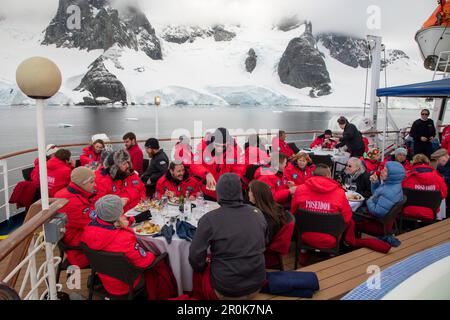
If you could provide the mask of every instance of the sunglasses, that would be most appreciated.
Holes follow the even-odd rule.
[[[421,113],[422,116],[429,116],[429,114],[427,113]]]

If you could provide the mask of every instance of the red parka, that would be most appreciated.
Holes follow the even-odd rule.
[[[54,157],[47,161],[47,166],[48,188],[49,196],[53,197],[57,191],[58,191],[69,185],[71,178],[71,172],[73,168],[70,164],[66,163],[55,157]]]
[[[83,154],[80,155],[80,164],[81,166],[85,166],[90,164],[94,162],[100,163],[101,159],[101,153],[95,153],[95,151],[93,147],[92,146],[88,146],[83,149]]]
[[[339,183],[329,178],[318,176],[313,176],[302,185],[297,188],[294,194],[291,207],[291,213],[296,214],[297,209],[301,208],[310,211],[326,213],[342,213],[344,221],[347,225],[352,218],[352,211],[346,196],[344,190]],[[330,235],[314,232],[307,232],[302,235],[302,241],[313,247],[319,248],[333,248],[336,244],[336,239]]]
[[[286,181],[290,181],[294,182],[297,186],[305,183],[307,179],[308,179],[313,176],[313,173],[316,167],[312,164],[313,165],[308,165],[303,169],[302,169],[295,163],[289,162],[287,166],[284,171],[284,177]]]
[[[130,159],[132,163],[132,169],[138,172],[140,176],[143,172],[143,153],[141,149],[138,144],[136,144],[128,149],[124,149],[130,154]]]
[[[274,197],[274,200],[280,204],[285,205],[289,198],[290,194],[290,190],[287,184],[287,181],[282,172],[276,172],[273,168],[269,167],[261,167],[256,170],[254,178],[259,181],[266,183],[271,189],[272,193]]]
[[[429,191],[440,191],[443,199],[446,198],[448,190],[444,179],[435,169],[428,165],[422,164],[420,165],[414,165],[411,171],[407,175],[402,184],[402,187],[411,189]],[[428,220],[433,220],[434,216],[432,210],[424,207],[408,206],[403,209],[403,215],[419,219]]]
[[[287,141],[280,140],[279,137],[274,137],[272,140],[272,152],[276,152],[285,154],[288,158],[295,154],[294,153],[294,152],[286,142]]]
[[[158,180],[156,187],[156,191],[160,197],[167,191],[173,192],[175,197],[179,197],[181,193],[185,196],[188,190],[190,195],[195,197],[200,189],[200,182],[196,178],[189,175],[187,171],[182,181],[175,180],[171,174],[169,170],[167,173]]]
[[[55,195],[56,198],[66,198],[69,202],[58,211],[67,215],[66,231],[64,235],[63,241],[66,245],[73,246],[79,246],[81,237],[85,227],[90,223],[95,216],[95,210],[94,203],[90,200],[94,194],[85,191],[74,184],[70,182],[69,186],[58,191]],[[72,265],[76,265],[82,268],[88,265],[89,263],[85,255],[81,251],[73,250],[69,250],[66,252],[68,261]]]

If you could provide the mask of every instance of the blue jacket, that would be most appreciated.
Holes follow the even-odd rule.
[[[405,171],[403,166],[399,162],[389,161],[385,164],[388,171],[388,178],[382,183],[376,182],[371,185],[373,196],[367,200],[367,206],[370,213],[377,217],[384,217],[394,205],[403,199],[402,181],[405,176]]]

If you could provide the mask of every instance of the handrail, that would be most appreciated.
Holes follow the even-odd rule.
[[[58,210],[62,208],[68,201],[67,199],[58,199],[53,201],[49,208],[50,209],[43,210],[37,214],[32,218],[10,234],[8,238],[0,242],[0,263],[16,248],[27,238],[34,233],[37,229],[43,225],[55,216]]]
[[[31,148],[33,149],[28,149],[0,155],[0,160],[3,160],[15,157],[21,155],[33,152],[37,152],[39,150],[36,148]],[[285,132],[289,135],[310,134],[319,134],[323,133],[323,130],[310,130],[306,131],[301,131]],[[92,143],[90,142],[84,142],[86,143],[81,143],[67,144],[57,145],[57,147],[67,148],[68,147],[79,147],[89,145]],[[361,133],[364,135],[373,135],[385,133],[382,131],[367,131]],[[162,138],[157,140],[161,142],[165,142],[176,141],[177,138]],[[124,141],[108,141],[107,144],[122,144]],[[247,137],[249,134],[237,134],[233,137]],[[191,137],[192,141],[193,140],[203,139],[203,137]],[[395,133],[399,133],[402,131],[387,131],[388,134]],[[137,140],[138,143],[145,143],[147,140]],[[338,136],[342,134],[342,132],[334,132],[334,134]],[[270,135],[269,131],[266,135]],[[441,128],[446,126],[442,125]]]

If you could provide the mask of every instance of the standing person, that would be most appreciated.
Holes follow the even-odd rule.
[[[340,128],[344,130],[343,132],[343,136],[339,143],[334,148],[340,148],[346,146],[349,153],[351,157],[362,157],[365,151],[365,146],[363,141],[361,132],[357,129],[355,125],[350,123],[345,117],[341,116],[337,121]]]
[[[218,299],[251,299],[260,291],[266,278],[264,253],[265,249],[267,222],[259,209],[243,203],[242,187],[239,176],[233,173],[224,173],[219,179],[217,186],[217,197],[220,208],[207,213],[199,220],[197,229],[189,251],[189,262],[195,272],[203,274],[208,272],[210,263],[210,275],[206,274],[205,279],[209,282]],[[210,251],[210,262],[207,261],[208,247]]]
[[[413,124],[410,131],[409,135],[413,138],[414,142],[414,155],[421,153],[426,155],[429,159],[431,157],[432,149],[432,142],[431,142],[436,135],[436,131],[434,123],[432,119],[429,119],[430,113],[429,109],[423,109],[421,112],[421,118],[416,120]]]
[[[436,151],[431,156],[433,160],[437,161],[437,170],[443,177],[447,186],[447,189],[450,190],[450,157],[446,149],[440,149]],[[450,192],[447,192],[446,203],[446,218],[450,217]]]
[[[295,154],[295,153],[285,140],[286,140],[287,136],[286,132],[280,129],[279,134],[279,135],[273,138],[272,141],[272,152],[281,153],[285,154],[288,158],[290,160]]]
[[[148,155],[151,159],[148,167],[144,173],[140,176],[142,180],[146,186],[147,191],[147,195],[153,195],[155,191],[157,182],[168,170],[169,162],[168,156],[166,154],[163,149],[160,149],[159,141],[155,138],[151,138],[146,141],[145,145],[145,149]]]
[[[47,166],[48,192],[50,197],[53,197],[57,191],[58,191],[69,185],[71,173],[74,167],[74,163],[71,158],[71,154],[70,150],[64,149],[60,149],[54,154],[56,155],[49,160],[48,159]]]
[[[136,170],[140,176],[143,172],[143,153],[137,142],[137,140],[136,135],[132,132],[128,132],[122,138],[125,146],[125,150],[130,154],[131,162],[134,170]]]
[[[101,154],[102,152],[105,148],[105,144],[103,140],[99,139],[97,139],[89,146],[83,149],[83,153],[80,157],[80,164],[81,166],[92,165],[93,167],[101,164]]]
[[[85,228],[95,217],[95,208],[92,199],[95,191],[95,176],[94,171],[86,167],[81,166],[73,170],[71,174],[71,183],[65,188],[60,190],[55,194],[55,198],[63,198],[68,200],[67,204],[58,211],[67,215],[67,223],[65,227],[66,231],[62,240],[65,245],[76,247],[79,246],[82,234]],[[81,268],[86,267],[89,263],[86,256],[79,250],[66,250],[67,259],[71,265],[75,265]]]

